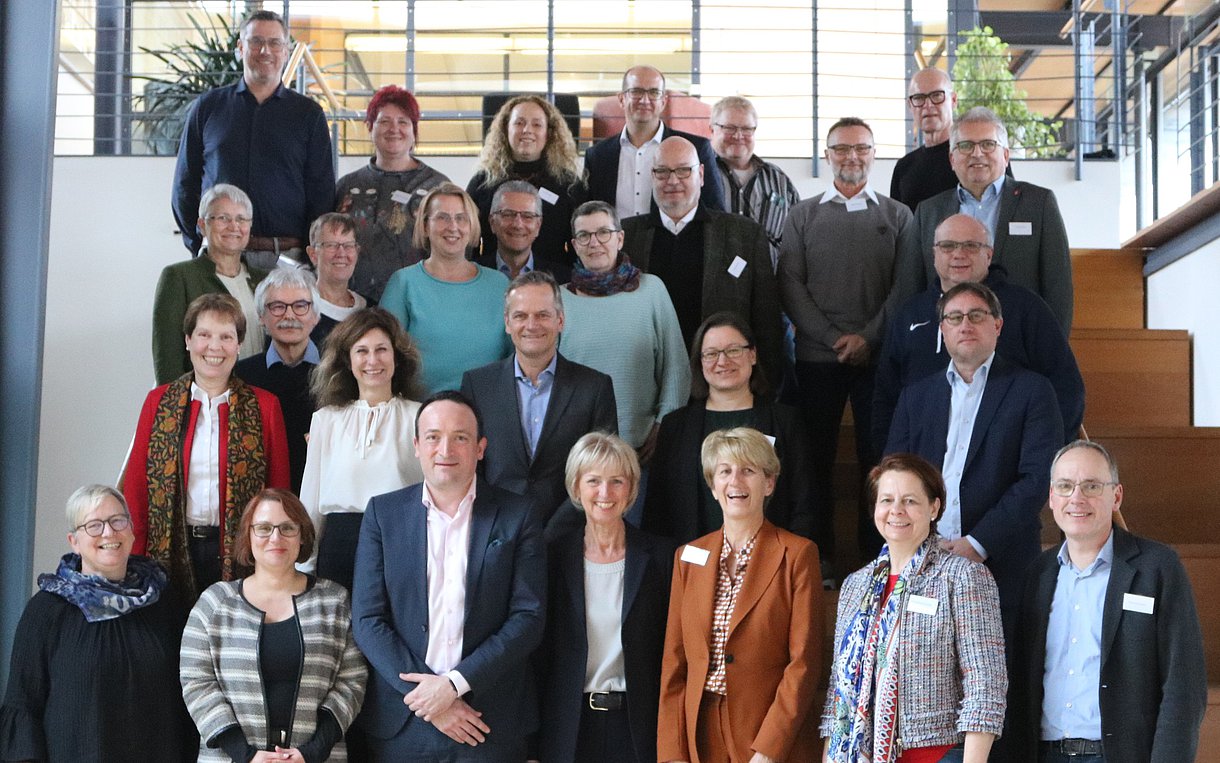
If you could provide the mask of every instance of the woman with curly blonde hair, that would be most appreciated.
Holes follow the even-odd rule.
[[[542,96],[530,94],[511,97],[496,115],[485,139],[478,170],[466,188],[479,209],[481,228],[483,232],[480,261],[494,268],[497,245],[496,230],[501,224],[510,225],[519,221],[510,211],[506,220],[495,219],[491,212],[493,195],[500,185],[511,180],[524,180],[536,187],[543,202],[541,228],[533,247],[535,257],[544,261],[538,265],[557,264],[568,266],[574,263],[574,253],[568,250],[569,225],[572,212],[588,198],[583,169],[579,165],[576,142],[559,110]],[[537,224],[536,220],[519,220],[523,224]]]

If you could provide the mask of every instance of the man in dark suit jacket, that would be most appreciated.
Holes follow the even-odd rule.
[[[896,304],[924,290],[937,279],[933,258],[934,233],[939,223],[960,211],[982,220],[993,234],[994,262],[1004,267],[1013,283],[1032,290],[1047,302],[1067,336],[1070,331],[1073,308],[1072,272],[1067,232],[1052,190],[1004,176],[1008,162],[1007,131],[995,115],[986,108],[976,107],[953,124],[950,161],[959,180],[959,186],[922,201],[901,240],[896,277]]]
[[[524,180],[510,180],[500,185],[492,195],[488,224],[491,234],[485,241],[494,242],[494,246],[482,251],[477,259],[478,264],[499,271],[512,280],[522,273],[537,270],[551,273],[560,284],[570,280],[571,268],[563,251],[538,251],[535,246],[542,228],[543,214],[543,202],[536,187]]]
[[[723,310],[733,311],[749,324],[758,341],[758,355],[769,380],[779,380],[783,336],[778,291],[764,228],[746,217],[708,209],[701,203],[700,180],[703,171],[693,146],[683,138],[671,137],[662,144],[653,173],[653,193],[659,208],[649,213],[622,221],[625,240],[623,250],[637,267],[660,278],[665,283],[678,317],[685,345],[689,346],[700,323],[710,315]]]
[[[1047,378],[1011,364],[995,354],[996,341],[1003,322],[996,296],[985,286],[967,281],[947,291],[937,306],[951,360],[946,370],[936,372],[904,389],[898,402],[885,453],[914,452],[941,468],[948,489],[945,509],[938,521],[938,529],[951,551],[987,565],[997,582],[1007,634],[1011,644],[1025,570],[1040,551],[1040,512],[1043,504],[1045,479],[1054,452],[1063,442],[1061,418],[1053,390]]]
[[[544,271],[521,273],[505,294],[505,327],[515,346],[515,355],[464,373],[461,390],[484,416],[489,442],[482,464],[483,476],[496,486],[530,497],[545,523],[557,516],[557,507],[566,502],[565,467],[569,451],[580,437],[593,430],[617,434],[617,414],[611,377],[562,357],[557,350],[564,315],[560,290],[554,279]],[[559,514],[578,520],[578,515],[570,510]]]
[[[706,138],[668,128],[660,119],[668,100],[664,75],[653,66],[639,66],[629,69],[624,75],[619,100],[624,110],[626,124],[622,133],[601,140],[586,151],[584,166],[588,174],[589,199],[603,201],[615,205],[621,220],[656,209],[649,191],[648,173],[655,162],[656,152],[664,139],[674,136],[685,138],[696,148],[703,171],[705,205],[715,210],[728,211],[715,162],[716,156],[710,142]],[[621,160],[635,169],[635,176],[619,178]]]
[[[1162,544],[1135,536],[1112,523],[1124,495],[1112,456],[1098,443],[1077,440],[1060,450],[1052,467],[1049,500],[1055,520],[1067,539],[1061,546],[1042,553],[1031,569],[1019,614],[1023,633],[1013,674],[1009,726],[1022,745],[1014,760],[1065,763],[1108,763],[1165,763],[1195,760],[1200,727],[1207,704],[1207,685],[1201,630],[1188,577],[1175,552]]]
[[[442,391],[423,402],[417,414],[415,447],[424,473],[423,483],[370,499],[364,515],[356,561],[353,594],[353,628],[356,641],[372,667],[360,722],[368,733],[376,760],[442,760],[460,753],[461,760],[522,761],[526,754],[525,737],[538,726],[529,657],[542,638],[546,589],[545,551],[529,500],[476,479],[477,463],[487,446],[476,410],[459,392]]]

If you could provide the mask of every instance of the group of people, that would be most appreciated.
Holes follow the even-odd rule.
[[[711,140],[670,129],[662,119],[669,93],[660,70],[636,65],[622,76],[623,130],[579,155],[565,120],[545,97],[511,97],[492,121],[476,173],[465,190],[414,157],[421,110],[412,93],[392,85],[375,92],[365,115],[375,152],[367,166],[335,181],[322,110],[279,82],[288,53],[287,27],[275,12],[255,11],[240,27],[241,81],[203,95],[191,109],[181,143],[172,206],[194,258],[165,268],[157,287],[152,328],[156,387],[147,395],[119,487],[85,486],[67,501],[69,552],[26,607],[0,720],[0,760],[318,760],[932,763],[936,761],[1191,761],[1206,700],[1201,638],[1188,580],[1174,552],[1113,523],[1123,495],[1114,459],[1080,432],[1085,388],[1067,340],[1073,299],[1066,232],[1051,191],[1011,178],[1006,127],[986,108],[956,116],[952,81],[936,69],[913,76],[907,98],[924,145],[898,163],[888,198],[870,186],[874,135],[863,119],[839,119],[825,140],[833,187],[802,201],[787,175],[753,153],[757,114],[747,98],[726,97],[711,110]],[[833,472],[844,409],[850,400],[862,488],[857,537],[864,566],[841,581],[831,664],[823,665],[824,597],[854,554],[835,544]],[[1038,515],[1048,500],[1065,543],[1042,553]]]

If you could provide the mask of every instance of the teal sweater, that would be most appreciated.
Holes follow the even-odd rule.
[[[432,277],[420,263],[399,270],[389,278],[379,304],[398,319],[418,346],[422,357],[421,382],[427,395],[446,389],[459,390],[464,372],[506,357],[513,349],[504,324],[504,297],[509,281],[502,273],[479,266],[476,277],[467,282],[445,282]]]

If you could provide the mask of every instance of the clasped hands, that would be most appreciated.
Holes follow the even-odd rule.
[[[429,723],[458,743],[474,746],[485,741],[489,728],[481,719],[482,713],[473,709],[460,696],[448,677],[434,674],[410,673],[399,673],[399,679],[417,684],[416,688],[404,695],[404,702],[416,716]]]

